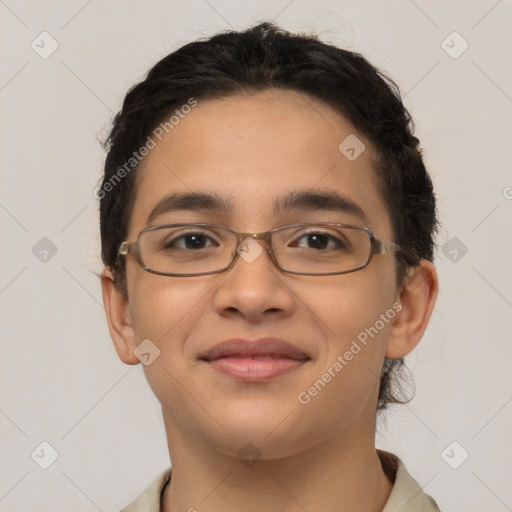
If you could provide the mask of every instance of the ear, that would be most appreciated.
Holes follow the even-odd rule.
[[[135,338],[131,312],[129,306],[128,300],[115,287],[112,273],[109,269],[104,268],[101,275],[101,283],[104,306],[106,313],[109,331],[119,358],[126,364],[134,365],[141,361],[134,354],[134,350],[137,346]]]
[[[421,339],[426,329],[437,298],[438,286],[438,277],[434,266],[429,260],[421,260],[417,266],[411,268],[398,298],[402,307],[394,318],[386,350],[386,357],[394,359],[404,357],[414,349]]]

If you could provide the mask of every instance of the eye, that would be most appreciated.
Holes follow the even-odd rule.
[[[210,237],[200,232],[188,232],[190,233],[185,233],[178,236],[174,236],[166,241],[162,245],[162,249],[170,249],[174,248],[186,250],[202,249],[209,246],[219,245]],[[209,242],[207,241],[214,242],[209,245],[205,245]]]
[[[330,234],[316,230],[304,234],[291,244],[292,247],[304,247],[308,249],[315,249],[319,250],[332,249],[346,249],[348,246],[347,242]],[[302,245],[296,241],[306,239],[305,245]]]

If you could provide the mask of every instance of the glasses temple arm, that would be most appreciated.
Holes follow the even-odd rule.
[[[393,242],[386,241],[374,239],[374,254],[380,254],[398,252],[406,252],[403,248],[397,244]]]

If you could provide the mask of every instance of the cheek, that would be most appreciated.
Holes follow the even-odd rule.
[[[182,390],[189,374],[191,361],[185,358],[185,347],[187,340],[193,333],[211,299],[209,288],[197,280],[193,281],[186,278],[175,278],[148,274],[132,281],[133,285],[131,298],[132,317],[137,344],[148,338],[155,344],[158,355],[151,364],[143,366],[146,379],[154,394],[167,412],[172,411],[172,415],[183,424],[192,428],[201,412],[194,409],[195,401],[191,405],[189,394]]]
[[[143,271],[145,275],[136,275],[132,282],[132,288],[129,292],[131,297],[130,301],[134,328],[137,339],[149,338],[156,344],[163,353],[181,351],[183,342],[203,312],[209,298],[208,289],[205,284],[191,278],[177,278],[154,275]]]
[[[342,341],[355,336],[364,329],[374,324],[376,320],[392,306],[395,295],[394,276],[391,272],[380,271],[376,267],[373,272],[368,267],[361,271],[339,276],[333,276],[332,280],[318,281],[312,286],[302,296],[307,298],[304,302],[319,318],[325,325],[330,336]]]
[[[339,276],[336,283],[316,284],[307,295],[308,299],[305,303],[318,328],[319,359],[318,363],[319,371],[330,371],[330,375],[335,374],[344,376],[337,379],[333,378],[331,387],[350,388],[352,393],[357,393],[357,388],[364,394],[378,379],[379,372],[385,353],[386,343],[395,313],[392,307],[394,298],[393,275],[385,277],[372,272],[361,272]],[[322,378],[321,372],[316,378]],[[329,375],[325,375],[325,379],[329,380]]]
[[[332,430],[348,428],[359,418],[373,417],[380,383],[380,370],[385,354],[386,343],[394,314],[392,307],[393,299],[393,289],[382,287],[377,290],[371,281],[364,284],[362,279],[356,284],[341,283],[334,291],[331,287],[317,288],[308,305],[315,304],[316,323],[322,331],[320,342],[319,358],[314,370],[298,393],[296,399],[299,404],[299,413],[304,423],[305,435],[314,422],[311,418],[320,417],[324,418],[321,426],[316,425],[317,434],[327,436]]]

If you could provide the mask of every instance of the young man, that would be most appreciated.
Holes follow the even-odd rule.
[[[438,287],[433,257],[436,211],[432,185],[396,87],[359,55],[321,43],[313,37],[293,35],[265,22],[244,32],[222,33],[208,40],[192,43],[165,57],[127,95],[110,134],[103,183],[98,191],[104,270],[101,281],[109,329],[118,355],[125,364],[143,363],[148,382],[161,404],[172,468],[165,471],[124,511],[344,511],[427,512],[439,510],[394,455],[375,450],[376,412],[401,399],[395,393],[403,359],[421,339],[434,306]]]

